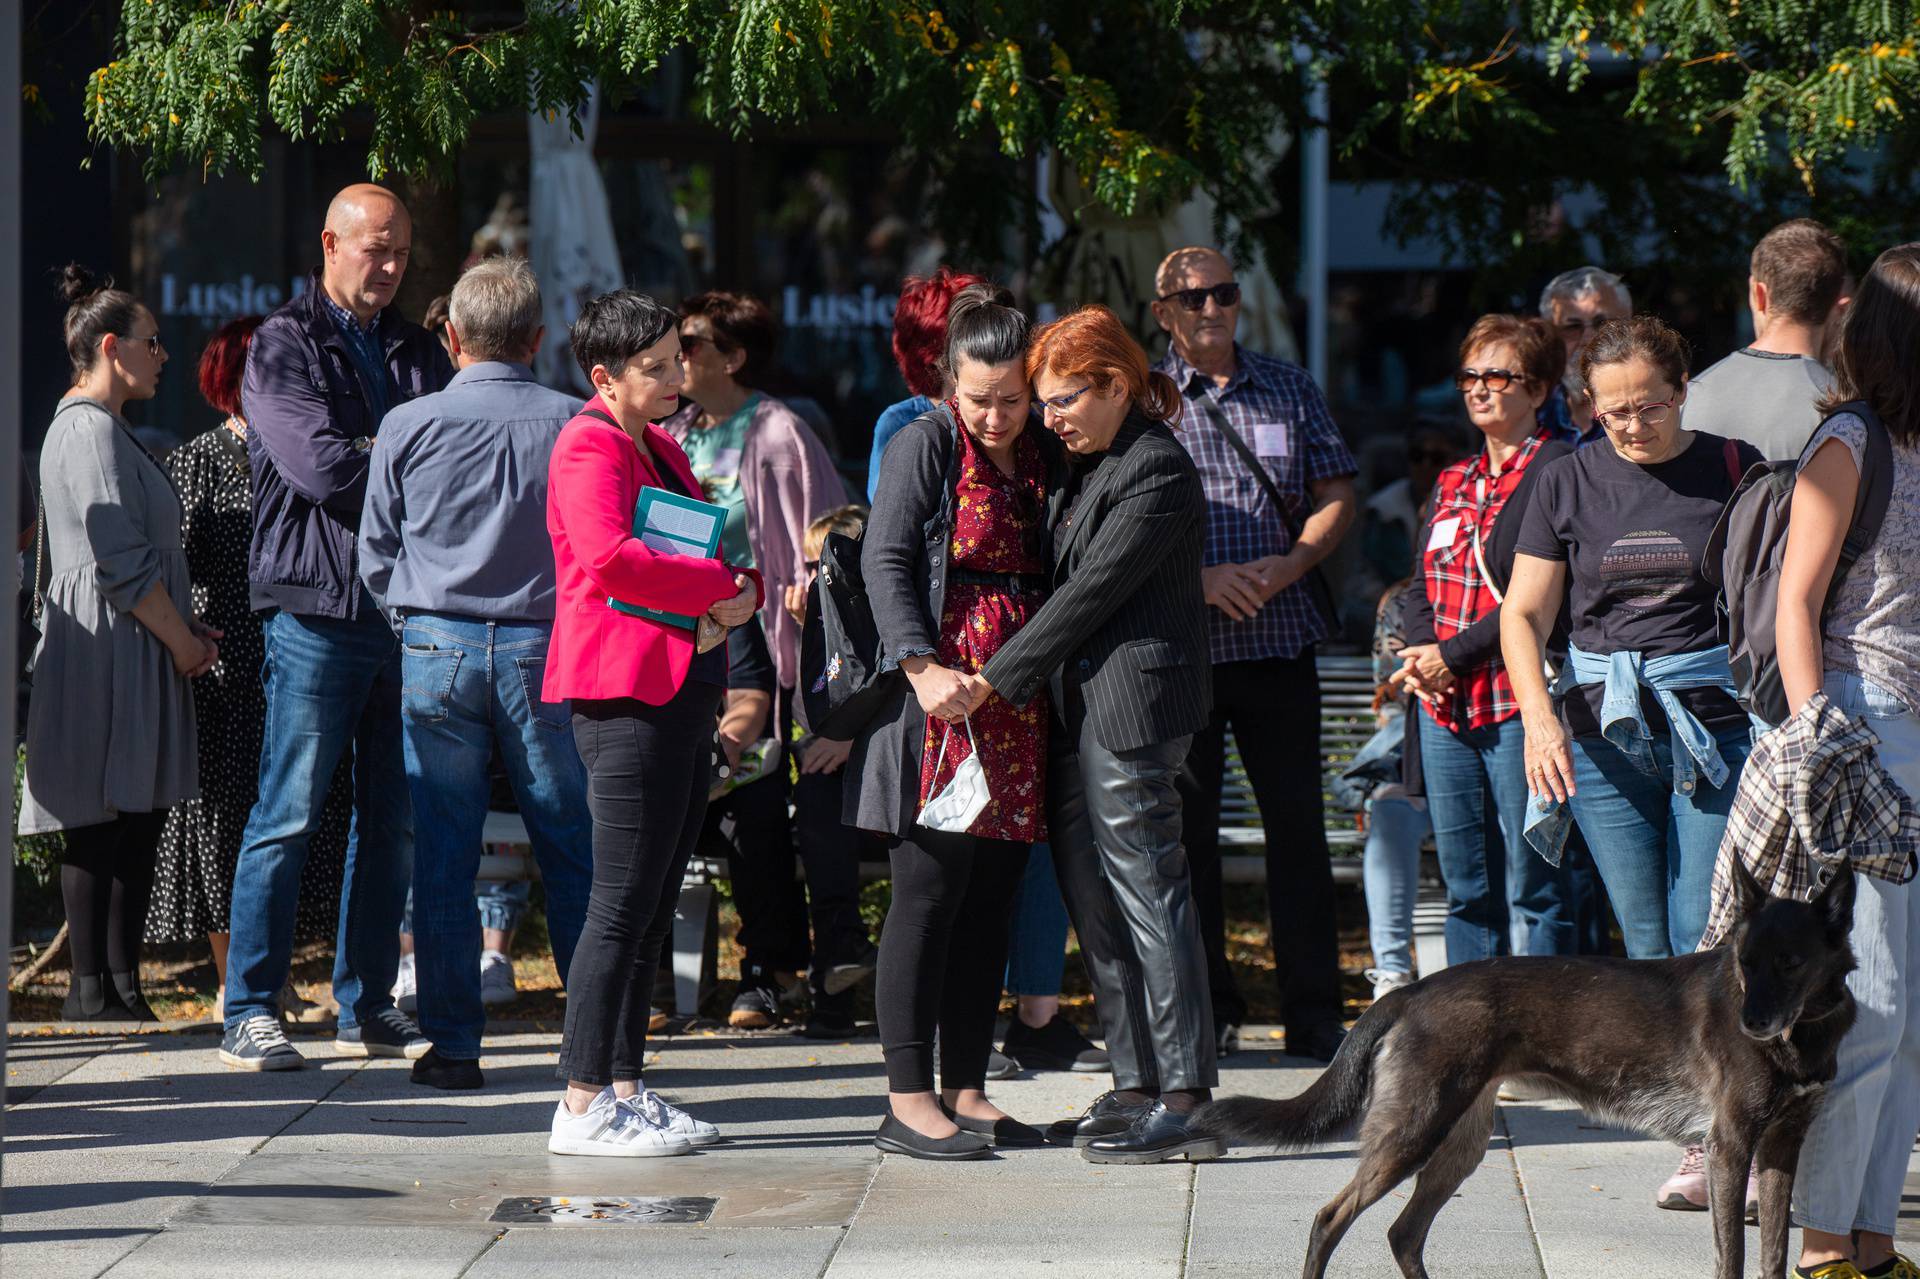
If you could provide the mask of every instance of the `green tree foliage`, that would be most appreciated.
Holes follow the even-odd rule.
[[[890,122],[917,154],[1028,157],[1046,148],[1070,164],[1087,200],[1124,214],[1161,207],[1204,188],[1224,213],[1250,225],[1274,213],[1273,159],[1303,123],[1308,78],[1325,78],[1335,105],[1328,122],[1344,166],[1398,183],[1397,225],[1483,251],[1529,236],[1552,186],[1581,180],[1603,190],[1609,209],[1645,221],[1710,198],[1725,206],[1725,181],[1687,191],[1669,179],[1713,174],[1762,196],[1818,185],[1902,130],[1920,80],[1913,4],[1894,0],[1302,0],[955,0],[939,9],[899,0],[557,0],[437,6],[417,0],[124,0],[116,58],[90,79],[85,109],[95,139],[143,155],[149,175],[184,167],[259,174],[262,130],[271,125],[296,138],[337,138],[351,119],[370,122],[367,170],[375,179],[448,173],[475,117],[492,111],[571,111],[583,83],[596,76],[619,92],[682,47],[696,59],[696,109],[734,132],[841,113]]]

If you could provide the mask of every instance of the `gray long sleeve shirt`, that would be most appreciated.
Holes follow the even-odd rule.
[[[398,405],[382,420],[374,447],[359,540],[360,577],[384,611],[454,614],[496,621],[551,621],[555,610],[555,570],[546,521],[548,462],[558,433],[580,408],[580,399],[538,385],[527,366],[485,361],[460,370],[444,390]]]

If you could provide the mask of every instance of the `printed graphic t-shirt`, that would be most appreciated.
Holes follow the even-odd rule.
[[[1543,468],[1519,534],[1517,552],[1569,564],[1573,644],[1593,655],[1639,650],[1647,659],[1710,648],[1722,643],[1714,588],[1699,572],[1706,541],[1738,482],[1720,436],[1696,432],[1686,450],[1666,462],[1645,466],[1623,460],[1606,437]],[[1683,703],[1709,727],[1745,719],[1735,702],[1717,690],[1696,690],[1680,695]],[[1569,728],[1577,734],[1597,732],[1601,687],[1585,686],[1566,706]],[[1642,692],[1650,726],[1665,723],[1649,690]],[[1762,458],[1750,445],[1739,444],[1739,472]]]

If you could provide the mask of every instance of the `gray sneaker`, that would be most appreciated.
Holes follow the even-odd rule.
[[[256,1013],[226,1030],[219,1053],[220,1061],[229,1066],[250,1071],[288,1070],[304,1068],[305,1059],[289,1042],[277,1018],[265,1013]]]
[[[385,1057],[419,1059],[429,1051],[431,1043],[409,1016],[394,1008],[387,1008],[359,1026],[339,1028],[334,1045],[336,1052],[344,1056],[361,1057]]]

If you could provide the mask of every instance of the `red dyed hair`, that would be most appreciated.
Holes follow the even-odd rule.
[[[206,401],[224,416],[235,416],[241,412],[240,391],[247,353],[253,334],[266,317],[259,315],[248,315],[232,321],[220,328],[209,340],[200,357],[197,373],[199,388]]]
[[[1090,303],[1040,328],[1033,336],[1026,359],[1026,372],[1030,382],[1043,370],[1062,378],[1086,377],[1102,396],[1118,381],[1138,409],[1150,418],[1170,422],[1179,416],[1182,398],[1172,378],[1151,368],[1144,350],[1115,314],[1104,306]]]
[[[952,301],[964,288],[988,282],[983,275],[957,272],[942,264],[931,276],[910,278],[903,286],[893,320],[892,345],[898,367],[911,393],[929,398],[937,398],[943,388],[939,366],[947,347],[948,315]]]

